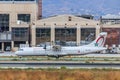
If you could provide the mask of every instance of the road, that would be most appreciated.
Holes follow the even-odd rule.
[[[64,66],[64,67],[72,69],[75,68],[85,68],[89,69],[96,68],[109,68],[120,69],[120,63],[82,63],[78,61],[79,62],[71,61],[1,61],[0,64],[0,68],[60,68]]]

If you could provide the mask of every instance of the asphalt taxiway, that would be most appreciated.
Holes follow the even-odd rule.
[[[85,63],[70,61],[11,61],[3,62],[5,61],[2,62],[1,60],[0,64],[0,68],[59,68],[64,67],[72,69],[77,68],[85,68],[89,69],[96,68],[102,68],[100,69],[105,68],[120,69],[120,63]]]
[[[51,61],[47,60],[47,59],[46,57],[44,62],[44,60],[40,61],[42,60],[38,61],[20,61],[22,60],[18,61],[10,61],[9,62],[10,58],[8,57],[13,56],[11,59],[12,60],[14,60],[14,59],[13,59],[15,55],[15,59],[16,60],[17,58],[14,52],[6,52],[4,53],[0,53],[0,68],[60,68],[64,66],[64,67],[69,68],[88,68],[86,69],[90,68],[88,69],[95,68],[109,68],[120,69],[120,64],[119,62],[120,54],[96,54],[98,53],[94,54],[81,55],[81,57],[78,57],[76,61],[72,60],[74,61],[61,61],[57,60],[55,61]],[[98,60],[98,62],[90,61],[89,63],[90,58],[88,57],[91,57],[96,60]],[[27,58],[24,58],[21,60],[25,59]],[[8,59],[7,60],[7,61],[4,60]],[[99,58],[100,60],[97,59]],[[107,61],[110,60],[109,62]],[[79,59],[80,58],[82,59]],[[83,59],[85,60],[82,60]]]

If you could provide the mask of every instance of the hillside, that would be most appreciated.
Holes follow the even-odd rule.
[[[92,1],[88,0],[43,0],[43,16],[50,16],[62,14],[72,14],[76,15],[83,14],[91,14],[95,16],[107,15],[108,14],[120,15],[120,0],[90,0]]]

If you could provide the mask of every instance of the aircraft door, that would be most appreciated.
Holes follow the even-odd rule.
[[[83,54],[85,49],[83,48],[80,49],[80,54]]]

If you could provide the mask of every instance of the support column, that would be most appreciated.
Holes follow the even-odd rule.
[[[35,25],[32,25],[31,28],[31,46],[34,47],[35,47],[36,43],[36,29]]]
[[[13,12],[11,12],[9,16],[10,18],[9,27],[9,31],[12,31],[11,27],[12,29],[12,24],[17,24],[17,20],[16,22],[17,18],[17,15],[16,17],[17,13],[16,14]]]
[[[51,28],[51,45],[55,45],[55,27],[52,23]]]
[[[11,41],[11,51],[15,51],[14,48],[14,41]]]
[[[11,48],[14,48],[14,41],[11,41]]]
[[[100,26],[96,26],[96,39],[99,34],[100,32]]]
[[[79,27],[77,27],[77,33],[76,31],[77,35],[77,46],[80,46],[81,36],[81,28]]]
[[[2,42],[2,51],[4,51],[4,42]]]

